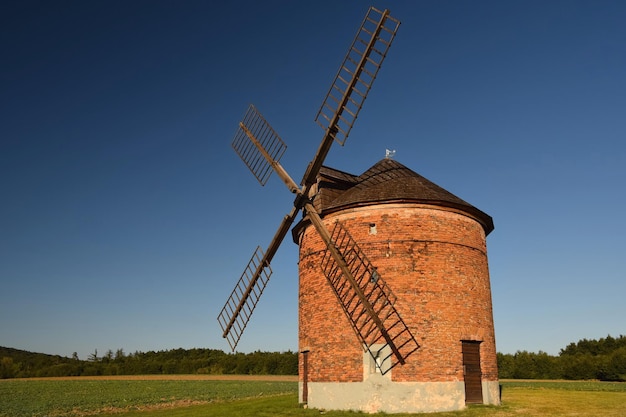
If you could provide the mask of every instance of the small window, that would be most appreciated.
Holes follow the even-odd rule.
[[[381,369],[382,369],[383,362],[383,358],[381,357],[381,353],[382,352],[378,351],[374,359],[375,361],[375,372],[378,373],[382,373]]]
[[[380,375],[388,375],[391,368],[391,349],[385,344],[375,344],[370,346],[370,348],[364,352],[364,372],[369,375],[375,374]]]
[[[370,223],[369,226],[369,234],[372,235],[376,235],[377,233],[376,224],[374,223]]]

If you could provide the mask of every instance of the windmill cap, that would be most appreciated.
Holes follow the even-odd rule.
[[[318,194],[315,201],[316,207],[323,215],[348,208],[365,206],[373,204],[398,203],[417,203],[451,208],[462,212],[476,219],[482,226],[487,236],[494,228],[492,217],[393,159],[385,158],[378,162],[362,174],[358,176],[323,166],[318,175]]]

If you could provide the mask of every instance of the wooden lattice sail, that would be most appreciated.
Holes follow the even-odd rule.
[[[386,347],[396,359],[394,364],[404,364],[408,356],[420,346],[394,306],[396,298],[346,229],[337,223],[332,232],[327,229],[311,201],[311,189],[333,142],[344,144],[378,73],[401,23],[389,15],[388,10],[381,11],[372,7],[368,11],[328,92],[316,117],[316,121],[326,132],[314,157],[308,167],[299,187],[278,162],[287,148],[284,142],[254,106],[250,106],[239,125],[232,146],[260,183],[264,186],[272,172],[276,172],[296,198],[292,209],[283,219],[267,250],[257,248],[218,317],[223,334],[234,351],[271,276],[270,263],[299,212],[303,210],[323,240],[327,249],[321,266],[341,308],[351,324],[357,338],[373,357],[380,351],[373,352],[373,345]]]

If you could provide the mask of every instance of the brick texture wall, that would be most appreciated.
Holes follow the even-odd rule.
[[[328,228],[337,220],[345,226],[398,298],[396,308],[422,347],[409,357],[406,364],[393,367],[392,380],[399,381],[443,382],[463,380],[461,340],[481,341],[481,365],[484,381],[497,381],[497,366],[485,232],[477,221],[463,213],[428,205],[410,204],[382,204],[346,210],[328,215],[324,220]],[[308,349],[308,381],[313,382],[354,382],[363,380],[363,351],[320,267],[320,262],[325,246],[313,227],[309,226],[300,234],[299,277],[299,349]],[[299,373],[302,379],[302,354]]]

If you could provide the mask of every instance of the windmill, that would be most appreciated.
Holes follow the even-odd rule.
[[[324,136],[315,155],[307,168],[299,186],[279,163],[286,149],[285,143],[252,104],[246,112],[232,143],[234,149],[260,183],[265,185],[272,172],[276,173],[295,196],[293,207],[284,217],[266,251],[257,248],[218,317],[223,334],[234,351],[272,274],[270,263],[300,211],[311,221],[327,248],[321,267],[336,297],[337,305],[345,314],[359,342],[379,364],[392,355],[396,358],[393,364],[404,364],[408,356],[419,348],[419,344],[394,306],[396,297],[345,227],[339,221],[329,231],[312,202],[315,197],[314,185],[318,174],[334,141],[343,146],[392,43],[400,24],[387,10],[382,11],[370,7],[315,118],[316,122],[324,129]],[[381,351],[390,352],[386,358],[378,358]]]
[[[270,263],[289,230],[299,247],[299,401],[314,408],[396,413],[433,412],[459,410],[472,403],[501,404],[486,239],[494,227],[492,217],[393,159],[395,151],[387,150],[386,157],[358,176],[322,165],[334,141],[344,145],[401,23],[385,12],[370,8],[315,118],[324,131],[324,136],[299,186],[279,163],[287,146],[253,105],[248,108],[233,141],[233,148],[263,186],[274,170],[295,196],[292,209],[285,215],[267,250],[257,248],[218,317],[224,336],[234,351],[272,274]],[[411,329],[419,329],[419,344]],[[300,211],[304,216],[291,228]]]

